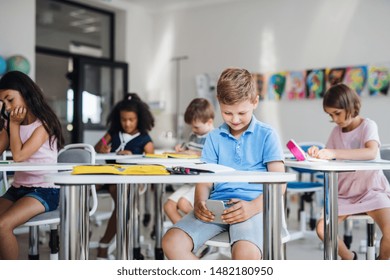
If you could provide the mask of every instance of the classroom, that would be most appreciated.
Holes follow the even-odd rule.
[[[94,146],[107,132],[106,120],[112,108],[128,93],[136,93],[149,107],[154,117],[154,127],[148,132],[157,151],[169,150],[186,140],[192,129],[184,120],[185,110],[192,100],[199,97],[208,99],[215,108],[214,127],[219,127],[223,122],[216,93],[218,79],[224,68],[235,67],[246,69],[256,77],[260,102],[253,112],[256,119],[273,127],[286,153],[286,143],[292,138],[298,143],[326,143],[335,124],[323,108],[323,95],[329,87],[330,72],[334,70],[342,70],[342,82],[352,86],[354,82],[353,70],[361,70],[364,75],[360,88],[356,88],[362,103],[360,115],[376,122],[382,147],[390,146],[390,131],[388,127],[390,98],[390,38],[388,34],[390,5],[389,0],[294,0],[19,0],[0,2],[1,34],[0,58],[5,61],[22,57],[27,64],[29,77],[41,86],[49,104],[57,115],[63,128],[65,144],[84,143]],[[312,218],[319,219],[324,198],[318,189],[305,197],[305,215],[301,217],[299,201],[303,201],[302,192],[288,194],[288,229],[300,231],[300,237],[286,242],[285,260],[324,260],[324,246],[315,233]],[[352,229],[353,235],[351,246],[359,260],[366,259],[366,219],[362,218],[338,227],[342,234]],[[152,221],[138,222],[143,242],[139,247],[144,259],[154,259],[155,234]],[[97,259],[96,244],[104,231],[100,221],[89,224],[96,231],[89,239],[96,247],[89,249],[89,259]],[[28,234],[22,232],[17,236],[21,241],[19,259],[28,259]],[[143,193],[139,202],[143,219],[149,214],[146,205],[158,197],[148,197]],[[299,96],[293,96],[293,75],[299,75],[302,83]],[[41,259],[49,259],[49,247],[41,244]],[[332,178],[334,170],[316,169],[316,176],[323,171]],[[337,259],[333,252],[325,249],[325,259]],[[323,177],[315,179],[304,173],[303,180],[321,182]],[[113,206],[106,196],[101,210]],[[374,224],[377,242],[381,237],[380,229]],[[168,190],[161,194],[164,201],[172,190]],[[313,86],[310,82],[320,78],[320,83]],[[374,246],[377,255],[379,248],[378,241]],[[341,171],[360,170],[352,167]],[[316,75],[312,81],[307,78]]]

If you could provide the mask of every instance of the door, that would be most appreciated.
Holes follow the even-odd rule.
[[[114,104],[121,100],[128,91],[128,64],[121,62],[114,62],[97,58],[75,57],[73,60],[73,71],[69,76],[71,83],[70,87],[71,89],[68,93],[67,101],[73,104],[74,112],[68,116],[73,116],[71,123],[73,124],[72,131],[72,143],[82,142],[95,145],[97,141],[104,133],[107,130],[106,123],[107,118]]]

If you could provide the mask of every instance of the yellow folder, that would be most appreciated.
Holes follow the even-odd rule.
[[[108,164],[106,165],[86,165],[74,166],[72,173],[73,175],[86,174],[105,174],[126,175],[169,175],[169,173],[164,166],[158,165],[126,165]]]

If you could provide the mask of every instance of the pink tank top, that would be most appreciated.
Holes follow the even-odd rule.
[[[46,171],[32,171],[31,172],[21,171],[15,172],[14,179],[12,185],[15,187],[25,186],[26,187],[52,187],[56,188],[59,186],[56,186],[51,183],[47,183],[44,178],[44,175],[51,173],[55,173],[58,171]],[[33,155],[24,162],[33,163],[57,163],[57,139],[53,142],[51,149],[49,143],[50,139],[48,139]],[[42,126],[41,120],[36,120],[35,122],[28,125],[20,125],[20,135],[22,143],[25,143],[32,135],[36,128]]]

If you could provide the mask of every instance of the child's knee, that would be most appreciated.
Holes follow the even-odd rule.
[[[320,219],[317,224],[316,227],[316,232],[318,236],[321,240],[323,240],[324,234],[324,220],[322,219]]]
[[[163,237],[162,240],[162,246],[163,250],[166,254],[172,251],[176,250],[176,247],[180,248],[184,251],[186,247],[185,244],[187,243],[188,239],[190,239],[186,233],[180,229],[176,228],[171,228],[173,229],[169,229]]]
[[[177,204],[178,209],[185,213],[186,214],[190,213],[189,212],[193,210],[193,208],[191,204],[188,200],[184,198],[180,198]]]
[[[177,203],[172,200],[168,199],[164,204],[164,210],[165,212],[169,212],[176,211],[177,209]]]
[[[235,260],[257,260],[262,259],[262,253],[261,251],[256,245],[249,241],[244,240],[240,240],[240,241],[235,242],[232,247],[232,258]]]

